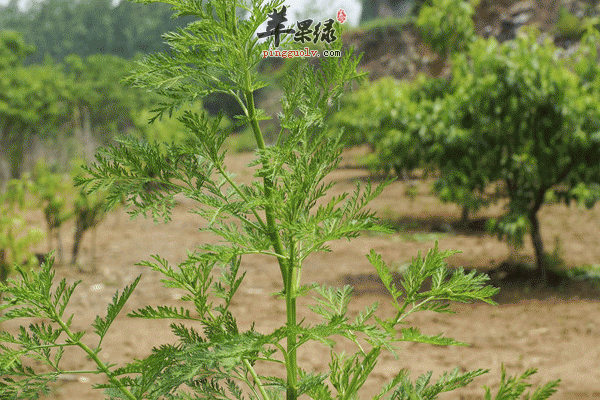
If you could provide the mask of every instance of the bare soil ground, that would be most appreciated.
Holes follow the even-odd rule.
[[[497,307],[484,304],[452,305],[457,314],[416,313],[408,322],[429,334],[441,334],[473,344],[469,347],[440,347],[411,343],[400,347],[399,360],[385,354],[381,359],[361,398],[368,399],[403,368],[409,368],[413,378],[431,369],[435,376],[456,367],[466,370],[489,367],[490,373],[478,378],[468,387],[439,398],[446,399],[483,399],[483,385],[497,388],[502,362],[510,375],[520,374],[532,366],[540,371],[530,380],[534,385],[561,378],[559,392],[551,398],[558,400],[600,399],[600,305],[598,292],[590,283],[564,283],[541,290],[528,282],[498,281],[501,288]],[[382,254],[385,261],[395,266],[407,263],[420,251],[424,253],[438,240],[440,249],[455,249],[463,251],[447,259],[450,265],[492,270],[508,259],[532,263],[533,251],[529,243],[518,254],[505,244],[486,234],[474,224],[469,231],[449,231],[461,214],[457,206],[442,204],[430,194],[429,181],[420,181],[419,196],[413,201],[405,195],[406,182],[394,182],[370,205],[380,216],[400,228],[396,235],[366,235],[351,242],[341,241],[332,243],[333,252],[316,254],[307,260],[303,272],[303,283],[314,282],[336,285],[353,284],[356,290],[350,311],[355,314],[374,302],[379,302],[381,315],[392,312],[387,297],[365,256],[371,248]],[[197,231],[204,223],[189,211],[193,204],[183,198],[174,210],[172,223],[155,225],[150,218],[131,220],[123,209],[114,212],[98,227],[96,268],[91,263],[91,235],[86,236],[81,253],[82,272],[67,266],[56,266],[57,278],[66,277],[68,281],[82,280],[68,311],[75,314],[73,325],[75,329],[91,331],[91,324],[96,315],[104,315],[112,296],[142,273],[143,278],[125,309],[125,313],[148,305],[182,305],[180,292],[164,288],[160,282],[161,275],[135,264],[157,254],[174,263],[184,261],[187,250],[215,238]],[[567,267],[600,263],[600,206],[588,210],[551,204],[541,210],[542,231],[548,251],[553,249],[555,236],[560,238]],[[284,323],[285,311],[283,302],[268,294],[281,290],[278,266],[271,258],[260,256],[245,258],[242,269],[249,271],[232,310],[242,329],[248,329],[254,320],[258,331],[265,333]],[[120,363],[148,355],[153,347],[174,340],[166,321],[134,320],[123,315],[116,321],[104,342],[101,360]],[[80,375],[57,382],[49,400],[104,399],[102,392],[91,390],[91,383],[100,381],[93,375]],[[338,182],[330,195],[354,190],[357,181],[369,179],[368,171],[350,168],[337,170],[331,177]],[[323,371],[329,362],[328,350],[318,346],[307,347],[300,352],[299,359],[304,369]],[[252,171],[245,166],[252,158],[251,153],[229,157],[232,168],[242,180],[252,179]],[[80,351],[68,352],[64,356],[65,367],[75,369],[94,369],[92,364]],[[73,227],[69,225],[63,232],[65,248],[70,250]],[[482,218],[501,214],[502,206],[496,206],[476,216]],[[4,323],[1,329],[15,332],[19,327],[15,323]],[[312,322],[318,321],[311,313],[302,311],[300,317]],[[267,366],[262,372],[282,375],[278,368]],[[345,155],[344,164],[352,163],[353,151]],[[352,349],[347,343],[341,343],[340,348]],[[90,334],[90,345],[96,339]]]

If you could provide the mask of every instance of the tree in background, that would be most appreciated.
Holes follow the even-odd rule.
[[[449,56],[457,53],[464,52],[476,37],[473,17],[477,6],[480,0],[432,0],[432,5],[424,5],[420,8],[416,22],[416,26],[420,29],[423,42],[429,45],[434,52],[438,54],[437,71],[432,72],[435,75],[441,73]]]
[[[429,26],[429,36],[424,35],[434,49],[445,56],[452,55],[452,72],[448,80],[438,79],[412,82],[400,90],[372,86],[370,100],[356,106],[357,110],[345,108],[339,113],[348,121],[362,107],[373,111],[362,122],[362,129],[375,138],[374,147],[387,150],[376,154],[383,166],[396,164],[400,167],[414,167],[414,158],[406,157],[406,153],[419,155],[438,168],[440,175],[436,183],[436,191],[442,200],[454,202],[463,206],[463,220],[467,219],[470,213],[506,197],[509,210],[501,218],[489,221],[489,230],[518,247],[522,246],[525,235],[529,233],[535,252],[537,277],[546,281],[548,265],[538,215],[540,209],[548,199],[562,200],[569,205],[572,201],[591,207],[600,196],[600,106],[600,69],[597,64],[600,33],[592,28],[582,40],[578,52],[571,58],[559,59],[554,44],[538,42],[536,31],[500,45],[494,38],[473,40],[471,19],[466,14],[453,16],[460,2],[453,0],[441,0],[434,3],[446,6],[447,17],[434,13],[429,20],[425,16],[434,9],[424,7],[419,18],[424,28]],[[391,96],[377,96],[378,91],[395,91]]]
[[[72,252],[71,264],[76,265],[83,236],[87,231],[93,228],[92,247],[92,264],[95,269],[96,262],[96,251],[95,228],[104,218],[108,212],[106,197],[103,192],[90,193],[80,188],[73,202],[75,221],[75,231]],[[82,160],[73,160],[72,164],[71,177],[74,179],[84,177],[82,166]]]
[[[475,10],[480,0],[433,0],[431,5],[425,5],[420,9],[416,23],[417,26],[421,31],[423,41],[429,45],[431,49],[444,59],[453,54],[466,51],[469,45],[475,39],[475,31],[474,24],[472,20]]]
[[[421,32],[422,38],[438,56],[438,69],[434,74],[441,73],[449,57],[453,55],[466,52],[470,45],[476,38],[473,17],[480,0],[433,0],[421,3],[416,23]],[[472,180],[463,176],[459,178],[451,171],[450,175],[443,174],[436,182],[434,186],[435,191],[443,202],[454,202],[461,205],[462,209],[460,222],[464,227],[468,222],[470,215],[497,200],[497,193],[491,194],[486,192],[489,182],[481,175],[476,176],[478,169],[473,166]],[[453,88],[449,85],[444,85],[434,98],[440,98],[448,94]],[[432,143],[430,147],[433,152],[429,152],[429,158],[434,157],[436,142],[429,131],[428,134]],[[439,125],[445,116],[438,115],[431,119],[431,123]],[[428,107],[431,112],[437,113],[440,109],[439,104],[435,109]],[[443,129],[452,129],[456,127],[447,127]],[[420,126],[427,126],[426,122]],[[458,181],[449,182],[453,179]],[[428,129],[433,129],[431,125]]]
[[[97,54],[84,59],[76,55],[67,56],[61,65],[47,58],[42,65],[24,65],[24,59],[35,51],[34,47],[26,44],[21,34],[13,31],[1,31],[0,36],[0,144],[0,181],[3,185],[9,178],[18,178],[32,164],[27,158],[34,143],[61,149],[48,156],[49,162],[61,164],[66,171],[69,158],[82,156],[91,162],[96,145],[109,143],[116,133],[125,133],[133,129],[140,130],[146,123],[141,124],[138,116],[158,101],[158,96],[148,96],[140,90],[123,86],[120,81],[133,67],[134,62],[116,56]]]
[[[360,24],[364,23],[377,18],[392,17],[396,17],[398,18],[414,14],[420,7],[424,0],[362,0],[362,7],[360,20]]]
[[[11,31],[0,31],[0,144],[0,159],[8,159],[10,166],[10,178],[20,178],[23,169],[25,150],[31,146],[32,138],[37,135],[43,137],[52,134],[52,126],[57,126],[64,117],[68,96],[67,83],[57,67],[49,63],[33,66],[23,66],[23,59],[34,51],[34,47],[26,44],[19,33]]]
[[[17,161],[13,159],[18,151],[20,137],[17,131],[36,117],[19,108],[19,106],[24,106],[24,93],[15,82],[22,81],[16,71],[21,71],[23,60],[26,56],[34,52],[35,48],[25,43],[21,35],[16,32],[6,31],[0,33],[0,144],[0,160],[7,158],[11,166],[10,177],[18,176]]]
[[[18,4],[20,0],[10,0],[7,4],[0,6],[0,27],[6,27],[3,29],[8,29],[8,25],[12,25],[12,29],[19,31],[25,28],[24,24],[24,20],[21,16],[21,12]]]
[[[72,90],[70,115],[72,115],[70,130],[78,141],[84,148],[83,154],[77,154],[88,160],[92,160],[95,148],[94,143],[105,144],[111,141],[113,136],[118,133],[126,134],[130,129],[140,129],[138,114],[150,107],[152,103],[157,101],[157,96],[149,96],[138,89],[126,87],[119,82],[134,66],[133,62],[116,56],[101,54],[92,55],[85,59],[75,54],[65,57],[64,64],[65,75],[69,79]]]
[[[431,169],[431,164],[426,151],[432,145],[427,128],[434,100],[442,95],[448,85],[443,78],[427,79],[420,74],[414,82],[399,81],[387,76],[373,82],[350,94],[344,99],[342,108],[332,116],[332,124],[338,128],[343,127],[349,145],[358,145],[367,144],[372,152],[364,161],[372,171],[382,171],[388,173],[393,169],[399,178],[404,178],[417,168]]]
[[[48,248],[48,253],[56,249],[59,263],[62,264],[64,261],[62,243],[60,235],[60,229],[64,223],[73,217],[73,212],[67,210],[67,199],[73,191],[72,182],[65,181],[64,177],[56,171],[56,168],[52,169],[47,166],[45,161],[39,160],[36,164],[34,171],[31,177],[33,186],[32,191],[39,199],[39,204],[44,213],[47,228]]]
[[[568,68],[571,62],[556,59],[556,46],[549,42],[537,43],[538,31],[531,30],[526,35],[500,45],[494,38],[477,40],[465,54],[454,57],[452,73],[453,93],[445,97],[433,118],[443,122],[435,132],[437,147],[437,163],[449,187],[477,187],[476,195],[493,183],[498,183],[509,200],[508,212],[497,220],[492,221],[489,228],[501,238],[506,238],[520,247],[526,232],[530,233],[536,257],[536,270],[540,278],[546,280],[547,266],[538,213],[550,193],[556,198],[568,204],[575,200],[591,207],[598,197],[600,181],[600,106],[598,100],[598,86],[585,85],[582,77]],[[595,60],[580,58],[580,70],[598,70]],[[590,31],[585,40],[597,46],[600,41],[600,33]],[[580,52],[584,53],[590,49],[583,45]]]
[[[160,37],[165,29],[174,30],[191,22],[191,17],[184,17],[176,20],[171,18],[172,12],[167,4],[151,4],[143,6],[129,1],[120,1],[118,5],[112,7],[111,0],[92,0],[75,2],[71,0],[34,0],[30,7],[22,11],[16,6],[16,0],[5,6],[0,6],[0,29],[12,29],[22,33],[28,43],[33,43],[39,50],[27,57],[27,63],[39,63],[48,55],[58,61],[71,54],[77,54],[83,58],[95,54],[110,54],[130,59],[137,53],[146,53],[165,50],[164,40]]]
[[[440,78],[432,80],[420,76],[413,82],[398,83],[389,78],[383,79],[350,96],[345,102],[344,110],[336,114],[334,121],[337,126],[343,126],[350,135],[354,136],[353,144],[368,143],[374,153],[367,162],[372,169],[383,168],[386,172],[393,168],[399,177],[403,177],[416,168],[427,167],[432,163],[425,149],[434,146],[428,127],[434,100],[443,96],[450,89],[446,79]],[[449,55],[464,51],[476,36],[472,19],[478,0],[433,0],[432,4],[420,6],[426,2],[417,2],[419,7],[417,26],[421,29],[423,39],[442,59],[442,66]],[[461,192],[468,207],[463,210],[463,219],[468,218],[469,210],[482,206]],[[451,195],[459,195],[455,190]]]

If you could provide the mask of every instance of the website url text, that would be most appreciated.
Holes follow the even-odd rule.
[[[319,50],[312,50],[306,47],[302,50],[280,50],[276,49],[264,50],[262,52],[262,58],[273,57],[278,58],[313,57],[341,57],[341,50],[323,50],[320,54]]]

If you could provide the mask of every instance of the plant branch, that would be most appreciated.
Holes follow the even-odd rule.
[[[122,383],[122,382],[115,378],[113,374],[107,366],[99,358],[96,352],[91,349],[80,340],[70,329],[65,322],[61,319],[52,307],[51,313],[54,320],[58,323],[73,342],[76,345],[83,349],[96,364],[99,370],[103,372],[107,376],[111,383],[115,385],[126,397],[127,399],[134,400],[138,400]]]
[[[246,203],[249,203],[250,201],[247,197],[236,184],[228,175],[224,170],[220,163],[216,163],[215,166],[219,170],[220,174],[224,177],[231,186]],[[252,208],[252,212],[256,218],[262,229],[266,232],[268,232],[268,229],[264,222],[261,218],[257,212],[255,208]],[[238,217],[246,222],[255,225],[251,221]]]
[[[270,398],[266,392],[262,383],[249,361],[246,359],[244,359],[243,362],[246,367],[250,372],[262,395],[264,400],[269,400]]]
[[[407,306],[408,306],[408,302],[405,302],[401,309],[402,310],[399,310],[394,320],[394,325],[396,325],[400,323],[408,316],[414,312],[418,311],[423,305],[430,301],[435,299],[435,296],[431,296],[421,302],[417,305],[414,305],[410,310],[405,313],[404,312]]]

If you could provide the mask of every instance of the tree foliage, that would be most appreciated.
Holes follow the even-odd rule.
[[[591,207],[597,198],[600,181],[600,169],[597,161],[600,156],[600,116],[598,112],[597,93],[584,85],[580,76],[569,69],[569,61],[557,59],[555,46],[548,42],[538,43],[538,32],[532,31],[514,41],[500,45],[493,39],[476,41],[468,53],[453,59],[453,78],[454,94],[446,98],[442,110],[453,130],[438,130],[436,140],[443,144],[438,155],[438,164],[450,187],[476,187],[481,194],[492,183],[500,183],[509,201],[508,213],[490,226],[499,236],[521,244],[525,230],[530,232],[535,250],[539,273],[544,274],[545,257],[537,215],[549,191],[568,204],[575,199]]]
[[[100,54],[82,58],[74,54],[65,57],[64,63],[56,63],[47,59],[44,64],[24,65],[24,59],[35,51],[34,47],[27,44],[19,33],[11,31],[1,31],[0,36],[0,144],[0,158],[8,161],[11,169],[9,178],[19,178],[26,168],[26,154],[36,139],[42,142],[52,141],[65,148],[70,138],[79,143],[78,149],[92,147],[83,153],[71,155],[92,158],[95,143],[109,143],[115,134],[145,129],[147,123],[139,117],[158,101],[158,97],[143,93],[137,89],[123,87],[119,81],[132,70],[133,63],[120,57]],[[50,162],[60,161],[55,159]]]
[[[430,116],[434,112],[435,100],[443,96],[449,89],[449,83],[443,78],[429,79],[420,74],[414,82],[399,81],[389,77],[370,83],[350,94],[344,99],[340,110],[333,115],[331,122],[336,128],[343,128],[349,145],[368,144],[373,153],[368,159],[368,165],[372,170],[395,171],[399,178],[418,168],[430,169],[434,166],[428,149],[434,146],[429,128]]]
[[[55,65],[47,64],[27,67],[23,66],[24,57],[34,51],[33,47],[25,43],[21,35],[12,31],[0,31],[0,144],[0,155],[9,159],[12,178],[19,178],[22,172],[25,149],[31,145],[32,137],[36,135],[48,135],[50,131],[50,126],[59,124],[65,112],[67,95],[66,83],[59,70]]]
[[[44,236],[42,231],[29,225],[23,215],[25,211],[32,208],[30,201],[27,197],[30,190],[30,182],[26,179],[9,181],[5,192],[0,192],[0,281],[5,282],[7,278],[14,269],[14,265],[20,265],[28,268],[34,266],[37,260],[31,249],[36,244],[40,242]]]
[[[158,100],[157,96],[153,96],[137,89],[123,86],[120,81],[126,77],[134,67],[133,62],[117,56],[97,54],[84,58],[72,53],[64,59],[64,72],[71,85],[71,111],[78,109],[80,115],[85,112],[89,113],[90,123],[94,136],[102,142],[107,143],[117,134],[123,134],[132,129],[139,129],[139,114],[152,107]],[[81,124],[81,121],[73,121],[74,124]]]
[[[449,54],[465,51],[475,36],[475,28],[472,19],[479,0],[433,0],[431,5],[423,5],[420,9],[416,23],[417,27],[421,30],[423,41],[429,45],[440,56],[445,60]]]
[[[473,40],[472,32],[458,40],[448,32],[470,32],[451,18],[454,12],[447,0],[445,9],[422,8],[421,23],[433,32],[428,41],[442,54],[453,54],[450,78],[428,79],[422,77],[411,83],[393,84],[382,81],[360,92],[339,112],[334,120],[362,140],[370,143],[376,154],[375,164],[383,168],[410,169],[420,165],[417,161],[436,167],[440,173],[434,188],[443,201],[455,202],[463,206],[463,220],[468,215],[503,198],[509,199],[508,212],[500,218],[490,221],[489,230],[518,247],[522,245],[525,235],[529,232],[535,249],[537,270],[541,277],[545,277],[546,259],[538,216],[538,212],[546,200],[552,198],[566,203],[577,202],[591,208],[600,195],[600,178],[597,161],[600,157],[599,136],[600,118],[597,101],[599,84],[597,55],[600,35],[597,30],[590,28],[582,40],[578,51],[573,56],[558,58],[559,50],[549,41],[542,42],[537,31],[528,31],[515,40],[499,44],[494,38]],[[442,20],[442,10],[453,29],[436,23]],[[358,110],[374,110],[365,118],[356,117]],[[428,12],[435,14],[437,19],[426,18]],[[466,27],[472,27],[472,21],[464,20]]]
[[[165,46],[161,36],[165,29],[173,30],[191,21],[189,17],[176,20],[170,18],[172,13],[167,4],[151,4],[144,7],[129,1],[121,1],[114,7],[111,0],[92,0],[75,2],[68,0],[35,0],[26,10],[20,10],[14,2],[0,7],[0,29],[11,29],[19,32],[25,37],[26,41],[35,45],[39,51],[27,58],[27,63],[41,63],[47,55],[60,62],[68,55],[76,54],[84,58],[96,54],[108,54],[130,59],[138,53],[144,54],[165,50]]]

